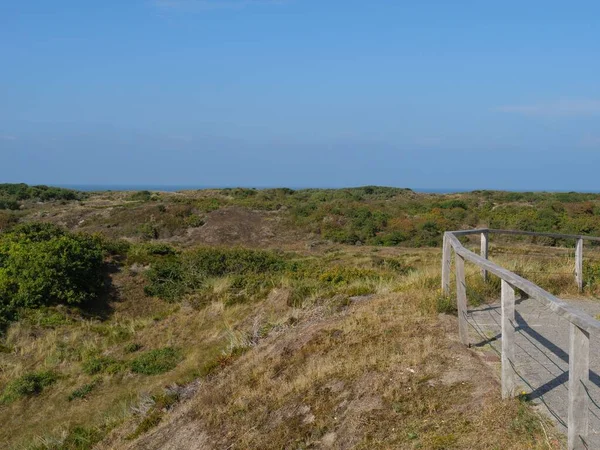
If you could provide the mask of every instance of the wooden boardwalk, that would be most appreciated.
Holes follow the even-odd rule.
[[[453,253],[456,279],[456,303],[458,312],[459,338],[464,345],[470,344],[467,298],[467,282],[465,274],[465,262],[475,264],[480,270],[485,281],[490,274],[501,279],[501,298],[499,310],[499,323],[501,374],[502,398],[510,398],[518,393],[518,382],[527,382],[527,377],[523,375],[528,364],[534,365],[545,357],[554,368],[545,367],[550,378],[541,385],[532,388],[532,397],[538,398],[538,394],[556,385],[562,386],[561,380],[567,379],[567,395],[563,404],[567,405],[566,422],[563,415],[556,414],[557,420],[567,428],[568,450],[581,450],[600,447],[596,445],[590,445],[590,430],[590,423],[596,416],[590,413],[590,404],[597,406],[595,399],[590,395],[593,386],[597,386],[590,377],[590,359],[596,359],[597,346],[589,344],[593,336],[594,342],[600,333],[600,324],[594,312],[590,314],[584,309],[561,299],[528,280],[488,260],[489,236],[493,234],[539,236],[575,241],[575,258],[574,275],[579,291],[583,291],[583,275],[584,241],[600,242],[600,238],[591,236],[490,229],[482,229],[451,231],[444,233],[442,261],[442,293],[450,296],[450,276]],[[547,324],[548,329],[556,329],[552,335],[546,337],[529,324],[533,317],[517,308],[516,299],[517,292],[539,303],[530,309],[541,317],[539,326]],[[522,338],[527,335],[539,337],[559,360],[540,350],[541,354],[530,353],[537,347],[530,338],[526,343]],[[480,255],[464,247],[460,239],[468,239],[480,235]],[[529,358],[529,362],[521,363],[516,360],[517,346]],[[561,366],[560,361],[568,364],[568,370]],[[535,376],[536,372],[532,369],[530,376]],[[548,410],[551,414],[553,408],[549,406]]]
[[[535,299],[516,300],[514,366],[517,373],[516,392],[526,391],[529,399],[554,421],[563,432],[567,433],[569,360],[569,321],[555,313]],[[501,347],[501,307],[499,303],[469,308],[467,319],[469,326],[469,341],[473,347],[478,347],[487,352],[496,352],[500,357]],[[600,354],[592,350],[600,349],[600,335],[590,335],[590,369],[588,386],[589,432],[587,442],[589,449],[600,449]],[[600,315],[600,300],[568,300],[567,302],[592,316]]]

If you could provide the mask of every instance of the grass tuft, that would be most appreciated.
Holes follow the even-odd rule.
[[[40,371],[27,373],[16,379],[8,383],[0,397],[0,403],[7,404],[11,403],[19,398],[31,396],[40,394],[46,387],[50,386],[56,382],[58,378],[56,373],[49,371]]]
[[[175,368],[182,359],[181,352],[177,349],[169,347],[164,347],[166,348],[151,350],[143,353],[131,362],[130,369],[135,373],[147,375],[158,375],[169,371]]]

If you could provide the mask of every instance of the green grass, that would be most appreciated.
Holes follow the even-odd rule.
[[[101,356],[93,356],[83,362],[82,367],[83,372],[89,375],[95,375],[104,373],[109,374],[115,374],[125,370],[126,366],[123,362],[111,357]]]
[[[69,395],[68,400],[71,401],[78,399],[84,399],[97,387],[101,380],[97,379],[89,383],[85,384],[76,389]]]
[[[49,371],[38,371],[24,374],[20,377],[8,383],[4,389],[0,398],[0,403],[9,404],[21,398],[40,394],[45,389],[53,384],[57,381],[58,377],[56,373]]]
[[[165,347],[166,348],[152,350],[142,353],[131,362],[130,367],[132,372],[147,375],[158,375],[169,371],[175,368],[182,359],[180,350],[169,347]]]

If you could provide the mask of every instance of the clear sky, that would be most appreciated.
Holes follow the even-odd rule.
[[[600,190],[600,1],[585,1],[311,0],[0,0],[0,182],[67,184],[147,184],[233,186],[352,186],[370,184],[420,188],[471,188]]]

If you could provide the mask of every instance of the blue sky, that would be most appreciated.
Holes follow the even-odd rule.
[[[600,2],[511,1],[257,0],[69,0],[0,0],[0,182],[67,184],[125,184],[239,186],[351,186],[371,184],[419,188],[474,188],[575,190],[600,190],[597,173],[600,159]]]

